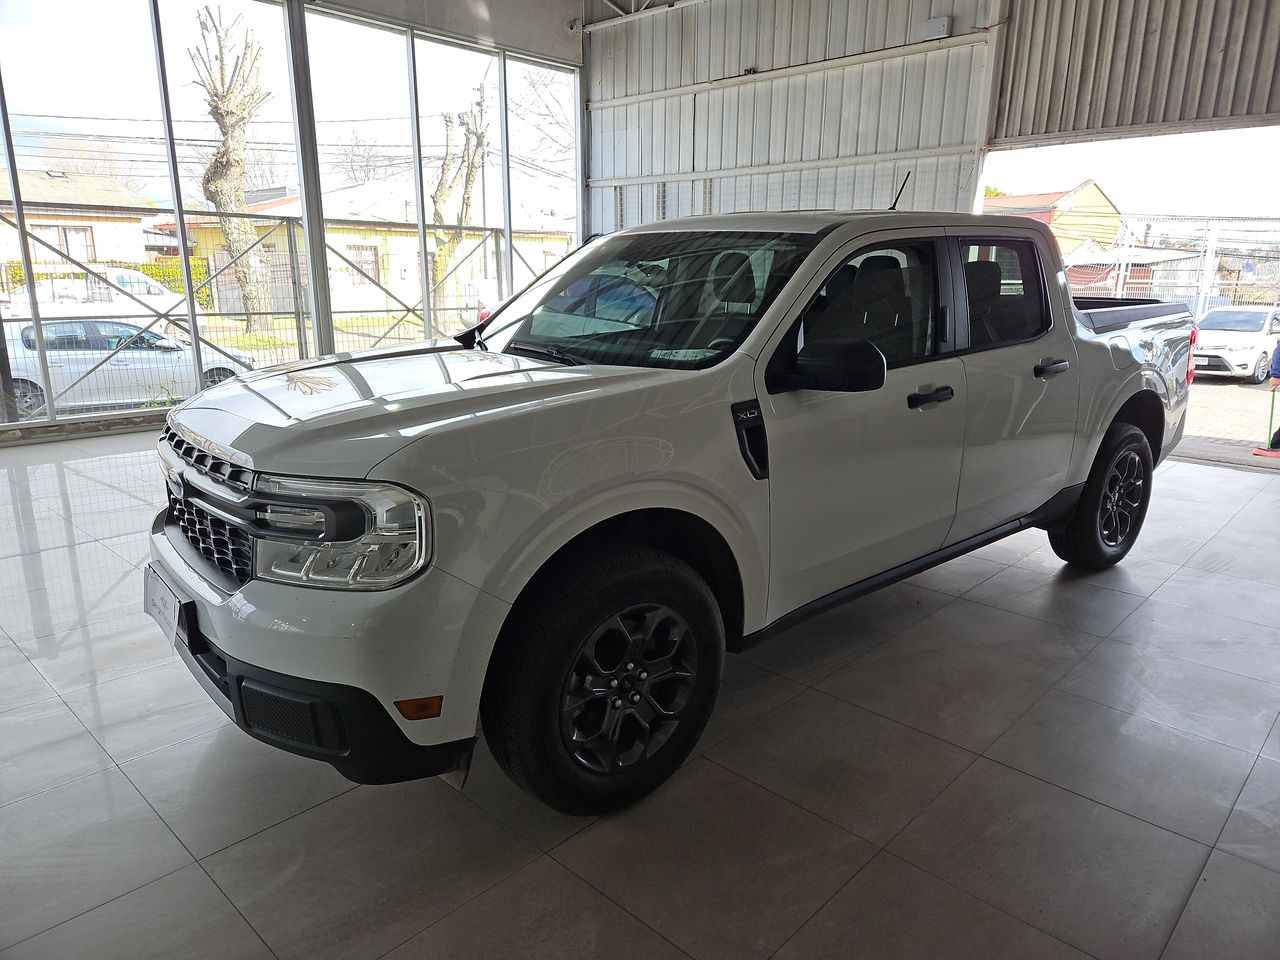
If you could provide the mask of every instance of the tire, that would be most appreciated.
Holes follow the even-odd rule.
[[[1266,381],[1269,376],[1269,371],[1270,359],[1267,353],[1262,353],[1259,358],[1254,370],[1249,378],[1249,382],[1255,384],[1260,384]]]
[[[496,761],[514,782],[556,810],[575,815],[598,814],[626,806],[657,788],[680,766],[701,736],[719,690],[724,658],[724,628],[720,610],[707,583],[686,563],[665,551],[638,546],[594,551],[563,562],[536,578],[531,601],[519,604],[501,635],[490,664],[481,707],[482,729]]]
[[[1070,564],[1087,569],[1100,570],[1114,565],[1128,553],[1139,535],[1150,501],[1153,466],[1152,454],[1145,434],[1133,424],[1119,423],[1112,425],[1105,435],[1082,494],[1065,526],[1049,533],[1050,544],[1058,557]]]
[[[14,397],[17,406],[18,420],[24,420],[39,415],[47,415],[48,411],[45,407],[45,395],[43,389],[36,383],[26,380],[15,380],[13,381]]]
[[[204,373],[202,388],[207,389],[233,377],[237,375],[235,372],[226,368],[212,368]]]

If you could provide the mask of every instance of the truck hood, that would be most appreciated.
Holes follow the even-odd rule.
[[[256,469],[309,476],[359,477],[404,446],[435,431],[486,417],[510,416],[537,405],[573,399],[640,379],[669,377],[673,371],[599,365],[568,366],[513,355],[462,348],[451,341],[434,341],[419,345],[292,362],[239,377],[206,390],[175,408],[170,417],[192,440]]]

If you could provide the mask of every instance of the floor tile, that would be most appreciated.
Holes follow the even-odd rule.
[[[1247,515],[1233,520],[1220,529],[1191,557],[1185,561],[1187,566],[1196,569],[1280,585],[1280,545],[1275,538],[1262,535],[1259,515]]]
[[[190,674],[182,661],[178,660],[134,674],[65,694],[64,700],[114,759],[120,763],[231,722]]]
[[[1083,953],[884,851],[852,879],[776,954],[776,960],[842,960],[863,956],[877,960],[914,960],[943,957],[956,960],[1086,960]]]
[[[1219,849],[1280,873],[1280,761],[1259,757],[1217,843]]]
[[[710,720],[692,754],[696,757],[716,743],[778,707],[800,693],[805,688],[796,682],[758,667],[737,655],[730,655],[726,659],[721,689]]]
[[[889,654],[882,649],[883,656],[870,654],[821,682],[818,689],[965,748],[981,752],[1049,689],[1045,685],[1025,680],[979,659],[930,651]]]
[[[190,856],[118,770],[111,769],[0,808],[0,921],[0,949],[19,942],[192,862]]]
[[[1040,529],[1026,529],[971,552],[970,556],[1006,564],[1013,564],[1041,548],[1047,543],[1047,535]]]
[[[707,761],[701,759],[685,767],[661,789],[629,811],[600,820],[556,849],[554,857],[622,907],[699,960],[766,958],[871,857],[874,848],[837,827]]]
[[[65,518],[37,502],[18,499],[8,506],[0,507],[0,559],[26,555],[50,549],[93,540],[92,535],[78,528]]]
[[[1130,555],[1116,565],[1101,571],[1089,570],[1069,566],[1054,553],[1051,547],[1045,546],[1019,561],[1016,567],[1035,570],[1052,575],[1056,582],[1083,582],[1092,585],[1144,597],[1150,596],[1180,568],[1174,563]]]
[[[144,566],[150,561],[150,529],[148,524],[146,529],[136,532],[108,538],[98,541],[104,546],[116,553],[132,565],[139,568]]]
[[[971,554],[959,557],[910,578],[907,583],[953,596],[959,596],[979,585],[1007,568],[1006,564]]]
[[[0,960],[62,960],[90,956],[98,960],[269,960],[272,954],[197,864],[191,864],[51,929],[0,954]]]
[[[589,824],[593,818],[565,815],[548,807],[518,786],[501,772],[482,737],[477,740],[475,751],[464,789],[465,796],[541,851],[548,851]]]
[[[782,708],[711,749],[708,758],[876,844],[885,844],[974,760],[974,754],[816,691],[806,691]]]
[[[68,693],[177,660],[178,654],[149,615],[139,612],[74,628],[18,645],[31,663],[59,693]]]
[[[1148,651],[1157,652],[1272,683],[1280,683],[1280,658],[1274,654],[1280,646],[1280,629],[1231,617],[1202,606],[1193,606],[1171,601],[1163,589],[1147,601],[1112,634],[1112,638]]]
[[[120,766],[124,773],[195,857],[202,858],[354,787],[327,763],[293,755],[262,743],[228,723],[208,733],[147,754]]]
[[[1169,943],[1163,960],[1204,960],[1208,958],[1230,958],[1234,960],[1274,960],[1280,940],[1280,875],[1216,850],[1211,856]]]
[[[545,960],[595,960],[603,957],[642,960],[676,960],[686,955],[550,858],[542,856],[387,955],[387,960],[522,960]]]
[[[148,530],[160,510],[164,508],[164,498],[149,490],[141,501],[132,499],[115,499],[105,495],[79,505],[74,504],[64,515],[79,529],[100,540],[128,535]],[[62,511],[66,509],[60,506],[54,508]]]
[[[71,711],[58,699],[51,699],[15,709],[0,715],[0,806],[113,766],[111,760]]]
[[[1182,568],[1154,593],[1152,599],[1194,609],[1202,614],[1226,616],[1233,623],[1245,621],[1269,627],[1280,622],[1280,592],[1271,584],[1210,571]]]
[[[56,696],[55,692],[17,646],[0,633],[0,714],[12,709]]]
[[[118,555],[98,543],[84,543],[66,547],[50,549],[34,555],[0,560],[0,627],[16,642],[42,637],[85,624],[94,623],[136,612],[141,604],[141,573]]]
[[[377,957],[408,939],[534,859],[537,851],[437,778],[394,785],[356,788],[203,860],[211,876],[279,958]]]
[[[1261,755],[1270,759],[1280,761],[1280,720],[1273,727],[1261,751]]]
[[[891,843],[890,852],[1094,956],[1130,960],[1158,957],[1209,852],[1204,846],[982,758]]]
[[[965,599],[1099,636],[1107,636],[1143,602],[1141,597],[1098,586],[1084,579],[1057,577],[1044,571],[1014,566],[991,578],[965,594]]]
[[[888,639],[888,634],[864,626],[854,605],[842,607],[800,624],[769,639],[742,654],[742,658],[769,671],[783,675],[799,683],[811,684],[856,659]]]
[[[1082,795],[1207,844],[1214,843],[1254,762],[1253,754],[1061,692],[1050,691],[986,752],[988,757]]]
[[[1145,523],[1128,556],[1152,559],[1175,564],[1184,564],[1207,544],[1222,529],[1222,524],[1215,520],[1200,520],[1192,514],[1168,519],[1155,519]]]
[[[1280,687],[1192,662],[1142,650],[1121,642],[1105,640],[1058,685],[1061,690],[1201,736],[1256,753],[1263,744],[1280,710]]]

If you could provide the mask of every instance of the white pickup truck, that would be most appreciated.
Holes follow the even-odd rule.
[[[699,738],[717,697],[724,655],[848,600],[1030,526],[1042,526],[1066,562],[1097,569],[1122,560],[1140,533],[1156,464],[1174,448],[1184,430],[1192,318],[1181,304],[1071,300],[1053,237],[1041,223],[1015,218],[897,212],[744,214],[661,222],[591,241],[513,298],[482,326],[450,341],[303,361],[227,380],[174,409],[158,446],[170,499],[153,526],[145,602],[210,696],[248,733],[285,750],[327,761],[356,782],[386,782],[464,770],[480,729],[503,770],[552,807],[578,813],[618,808],[655,788],[679,766]]]

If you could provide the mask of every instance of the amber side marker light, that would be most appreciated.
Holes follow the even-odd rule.
[[[443,697],[438,695],[430,697],[401,700],[395,701],[395,705],[403,717],[409,720],[415,720],[435,718],[441,715]]]

